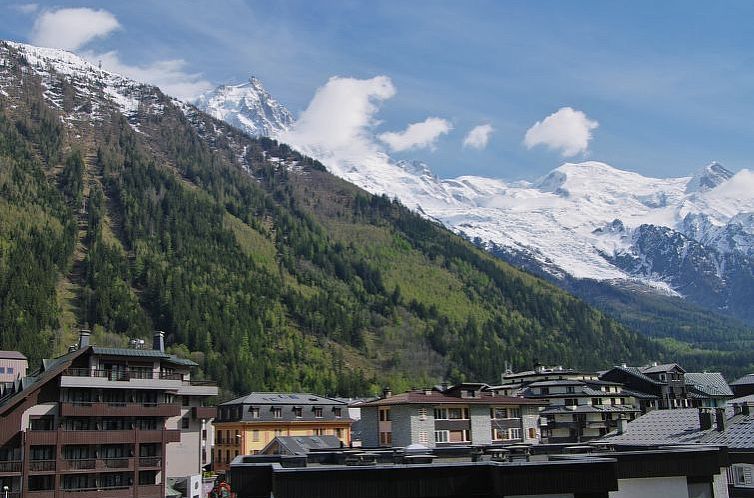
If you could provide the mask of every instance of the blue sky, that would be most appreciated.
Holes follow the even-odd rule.
[[[393,157],[424,160],[442,177],[471,174],[513,179],[538,177],[565,161],[602,160],[620,168],[657,176],[682,176],[716,159],[732,170],[754,167],[754,23],[754,4],[747,2],[632,1],[628,2],[580,1],[397,1],[393,2],[353,1],[125,1],[38,2],[35,6],[7,1],[0,5],[0,38],[33,42],[35,22],[45,13],[76,7],[107,10],[120,26],[76,48],[94,54],[110,54],[122,67],[141,67],[144,77],[164,81],[186,78],[200,85],[242,81],[252,73],[261,79],[269,91],[297,115],[306,109],[315,92],[333,76],[367,79],[386,75],[396,91],[380,102],[373,133],[399,132],[432,116],[445,121],[444,131],[423,144],[405,149],[389,141]],[[555,128],[538,130],[525,142],[527,130],[562,108],[574,109]],[[471,128],[486,124],[494,129],[483,147],[462,146]],[[577,141],[575,146],[558,143],[562,131]],[[163,78],[159,71],[173,72]]]

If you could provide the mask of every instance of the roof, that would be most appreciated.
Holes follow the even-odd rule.
[[[699,409],[675,409],[671,410],[655,410],[648,413],[627,424],[626,431],[622,434],[612,433],[599,442],[637,446],[647,446],[691,444],[723,445],[735,450],[754,450],[754,416],[740,414],[727,418],[725,430],[721,431],[716,430],[714,419],[711,429],[700,430]]]
[[[658,399],[659,397],[655,395],[647,393],[636,391],[630,390],[623,388],[622,391],[622,395],[636,398],[637,399]]]
[[[754,385],[754,373],[749,374],[745,375],[744,376],[730,383],[730,386],[745,385]]]
[[[307,393],[292,393],[270,392],[253,392],[249,394],[220,404],[219,406],[228,406],[241,404],[258,405],[339,405],[347,406],[347,402]]]
[[[513,397],[497,395],[490,392],[482,392],[480,396],[474,397],[464,397],[452,396],[436,391],[409,391],[404,393],[361,404],[362,407],[391,405],[414,404],[474,404],[493,405],[497,404],[506,405],[546,405],[547,403],[540,400],[517,397]]]
[[[613,370],[618,370],[626,373],[642,380],[651,384],[660,385],[661,383],[649,377],[642,372],[639,367],[625,366],[615,366],[614,368],[604,373],[606,374]]]
[[[639,412],[640,410],[630,405],[579,405],[575,407],[568,407],[560,405],[556,406],[550,406],[539,413],[545,415],[556,414],[589,413],[632,413]]]
[[[695,390],[697,394],[708,396],[727,397],[733,397],[734,395],[726,381],[720,373],[694,373],[685,373],[684,378],[685,384]]]
[[[261,454],[274,454],[275,449],[277,454],[296,455],[304,455],[313,449],[326,449],[339,448],[343,445],[338,437],[334,435],[323,435],[321,436],[277,436],[260,451]]]
[[[104,356],[122,356],[139,357],[162,358],[168,359],[171,356],[166,353],[158,350],[148,349],[118,348],[113,348],[96,346],[92,346],[92,350],[94,354]]]
[[[682,372],[686,371],[676,363],[669,363],[667,364],[661,364],[645,366],[640,368],[641,372],[646,374],[655,373],[665,373],[670,371],[674,369],[678,369]]]
[[[0,350],[0,359],[26,360],[27,360],[26,356],[21,353],[17,351],[12,351]]]

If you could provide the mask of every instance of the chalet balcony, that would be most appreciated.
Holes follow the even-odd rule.
[[[171,417],[180,415],[180,405],[171,403],[137,403],[103,402],[63,402],[60,404],[61,416],[66,417],[72,417],[76,416],[87,417]]]
[[[64,430],[60,429],[55,431],[39,431],[31,430],[26,432],[27,443],[31,445],[95,445],[104,442],[111,444],[146,443],[161,443],[180,442],[180,430],[173,429],[169,430],[141,430],[137,429],[131,430]]]
[[[194,418],[199,419],[211,419],[217,417],[217,408],[213,406],[209,406],[205,407],[193,407],[193,414]]]
[[[30,473],[44,473],[55,472],[56,468],[56,460],[30,460],[29,463],[29,469]]]
[[[74,388],[121,388],[144,389],[155,389],[176,391],[184,385],[182,374],[137,370],[106,370],[82,368],[70,368],[63,371],[61,378],[61,387]]]
[[[21,473],[22,469],[22,463],[19,459],[19,461],[0,461],[0,475],[16,474]]]
[[[60,471],[69,472],[83,471],[86,472],[109,472],[117,470],[125,470],[130,471],[134,470],[134,458],[126,457],[120,458],[88,459],[70,459],[62,460],[60,467]]]
[[[141,469],[148,468],[161,468],[162,462],[162,457],[158,456],[154,456],[152,457],[139,457],[138,464]]]
[[[25,495],[29,498],[55,498],[55,490],[28,490]],[[9,498],[11,498],[14,496],[12,492],[10,495],[9,493]],[[18,498],[22,495],[19,493],[15,496]]]
[[[131,497],[133,496],[133,488],[129,486],[118,486],[114,487],[84,488],[63,489],[56,495],[65,498],[99,498],[106,497],[110,498]]]

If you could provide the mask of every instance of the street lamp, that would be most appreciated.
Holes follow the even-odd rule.
[[[9,486],[5,485],[3,486],[4,498],[8,498],[9,490],[10,490]]]

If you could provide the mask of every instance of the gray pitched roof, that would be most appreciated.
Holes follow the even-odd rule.
[[[727,383],[720,373],[705,373],[687,372],[684,376],[685,384],[695,390],[700,394],[708,396],[727,397],[732,397],[734,395]]]
[[[560,405],[556,406],[550,406],[539,413],[545,415],[558,414],[589,413],[630,413],[639,412],[639,410],[629,405],[579,405],[575,408]]]
[[[325,449],[340,448],[342,445],[340,440],[337,436],[331,435],[324,435],[320,436],[277,436],[260,451],[261,454],[270,454],[275,451],[277,454],[292,455],[306,455],[311,449]]]
[[[639,367],[625,366],[627,367],[621,366],[616,366],[614,368],[625,372],[638,378],[650,383],[655,384],[661,384],[661,383],[649,377],[642,372]]]
[[[218,406],[226,406],[242,404],[253,405],[293,405],[297,406],[304,405],[339,405],[348,406],[345,402],[308,393],[290,393],[268,392],[253,392],[249,394],[223,403]]]
[[[163,358],[171,358],[168,354],[158,350],[148,349],[117,348],[92,346],[93,353],[97,355],[108,356],[121,356],[140,357]]]
[[[749,374],[745,375],[744,376],[730,383],[730,386],[745,385],[754,384],[754,373]]]
[[[724,431],[717,431],[713,421],[713,428],[706,430],[700,430],[699,413],[697,409],[675,409],[673,410],[654,410],[638,418],[627,425],[626,431],[622,434],[612,433],[599,441],[605,443],[638,446],[648,446],[690,444],[724,445],[732,449],[754,449],[754,416],[740,414],[726,419],[726,427]]]
[[[0,358],[3,359],[24,360],[28,359],[23,354],[17,351],[14,351],[0,350]]]
[[[675,368],[677,368],[684,372],[684,369],[675,363],[670,363],[666,364],[662,364],[646,366],[640,368],[641,372],[646,374],[653,373],[664,373],[672,370]]]

